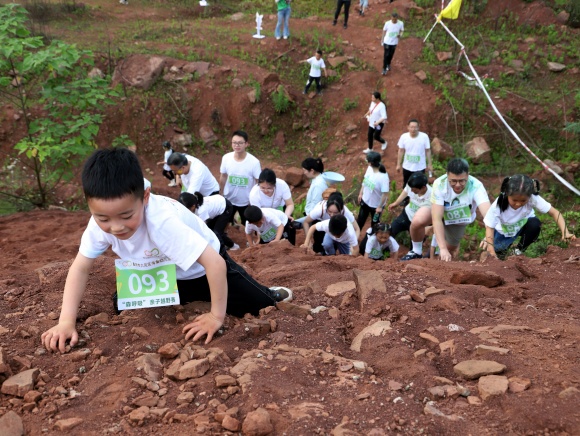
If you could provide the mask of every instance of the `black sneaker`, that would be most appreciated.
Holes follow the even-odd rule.
[[[347,29],[347,27],[348,27],[346,23],[343,25],[344,30],[345,29]]]
[[[391,70],[390,65],[387,65],[386,70],[386,71],[390,71]]]
[[[303,228],[303,224],[301,222],[297,221],[293,221],[292,223],[292,227],[296,229],[301,229]]]
[[[337,22],[335,19],[332,24],[334,26],[336,26]]]
[[[118,307],[118,295],[116,291],[112,296],[113,306],[114,310],[116,315],[119,315],[121,312]]]
[[[412,251],[409,251],[409,252],[399,260],[404,261],[406,261],[416,259],[421,259],[423,255],[419,254],[418,254]]]
[[[383,69],[382,74],[382,75],[386,75],[387,73],[387,69]]]
[[[276,302],[288,302],[292,300],[293,298],[293,294],[291,290],[287,288],[283,287],[276,286],[272,287],[269,288],[272,292],[272,296]]]

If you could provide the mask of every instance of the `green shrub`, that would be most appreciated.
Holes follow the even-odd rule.
[[[290,101],[284,88],[281,84],[276,91],[272,93],[272,99],[274,106],[275,111],[280,114],[287,112],[290,106]]]

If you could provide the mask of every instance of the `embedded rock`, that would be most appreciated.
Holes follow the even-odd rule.
[[[39,368],[34,368],[19,373],[7,379],[2,385],[1,392],[4,394],[17,396],[22,398],[30,391],[32,390],[40,372]]]
[[[469,380],[476,379],[483,376],[502,373],[506,368],[506,366],[495,361],[479,360],[469,360],[458,363],[454,367],[454,372],[458,375]]]
[[[509,383],[507,377],[504,376],[490,375],[480,377],[478,384],[478,390],[481,397],[484,401],[493,396],[503,395],[507,392]]]

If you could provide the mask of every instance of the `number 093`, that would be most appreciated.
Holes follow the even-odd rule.
[[[130,274],[128,281],[129,291],[134,295],[139,295],[143,290],[147,293],[151,293],[156,290],[163,292],[169,290],[170,285],[168,279],[167,271],[161,270],[156,272],[157,280],[153,275],[145,273],[141,275],[134,273]]]

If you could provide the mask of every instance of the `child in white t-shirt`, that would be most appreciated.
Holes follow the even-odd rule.
[[[358,244],[355,230],[344,215],[333,215],[329,220],[322,221],[310,227],[304,243],[301,247],[309,248],[315,231],[321,231],[325,233],[322,245],[324,252],[321,254],[330,255],[343,254],[352,255],[354,249]]]
[[[194,321],[184,326],[185,340],[197,340],[207,335],[205,343],[209,343],[224,321],[226,313],[240,317],[249,312],[257,315],[260,309],[291,297],[291,291],[284,289],[271,290],[255,281],[220,248],[219,240],[200,218],[190,212],[178,202],[169,198],[152,194],[144,187],[142,171],[135,153],[123,148],[99,149],[85,163],[82,174],[83,190],[92,216],[82,237],[79,252],[69,270],[65,286],[59,324],[41,334],[42,343],[48,350],[64,352],[67,339],[72,347],[78,343],[78,334],[75,327],[78,309],[87,285],[90,271],[97,257],[110,248],[124,261],[130,264],[138,264],[143,268],[152,268],[163,261],[165,276],[160,275],[159,280],[163,285],[160,290],[177,288],[181,304],[193,301],[211,301],[210,311],[197,317]],[[133,291],[146,292],[153,279],[152,275],[143,274],[144,289],[140,285]]]
[[[304,90],[302,94],[307,94],[310,87],[313,81],[316,81],[317,94],[320,95],[322,94],[322,89],[320,81],[321,77],[321,70],[323,70],[326,78],[327,76],[327,72],[325,66],[324,60],[322,58],[322,50],[317,50],[316,55],[300,63],[307,63],[311,66],[308,79]]]
[[[399,249],[399,245],[395,239],[391,235],[391,227],[386,223],[378,223],[371,227],[367,232],[367,234],[361,243],[359,249],[360,254],[367,258],[374,260],[382,260],[389,254],[391,258],[397,259]]]
[[[251,189],[249,200],[251,205],[261,208],[270,208],[279,210],[284,212],[288,218],[292,219],[291,217],[294,210],[294,203],[292,199],[290,187],[284,180],[277,178],[275,172],[269,168],[265,168],[260,174],[258,180],[258,184]]]
[[[487,251],[493,256],[503,260],[507,256],[509,247],[519,238],[513,254],[520,255],[538,238],[541,230],[541,221],[535,216],[534,209],[542,213],[548,213],[558,225],[562,234],[562,240],[575,240],[575,235],[569,232],[564,219],[560,212],[554,208],[539,195],[539,182],[525,175],[517,174],[503,180],[500,194],[490,207],[484,219],[486,227],[486,238],[482,243],[482,247],[487,246]]]
[[[156,163],[159,165],[163,165],[162,175],[167,178],[171,182],[169,182],[168,186],[172,187],[176,186],[175,176],[171,169],[167,163],[167,162],[173,151],[172,147],[169,141],[165,141],[162,145],[164,149],[164,160]]]
[[[245,211],[246,224],[245,229],[248,245],[250,246],[280,241],[282,239],[288,239],[291,244],[295,246],[295,230],[287,216],[281,211],[275,209],[265,208],[260,208],[256,206],[248,206]]]

